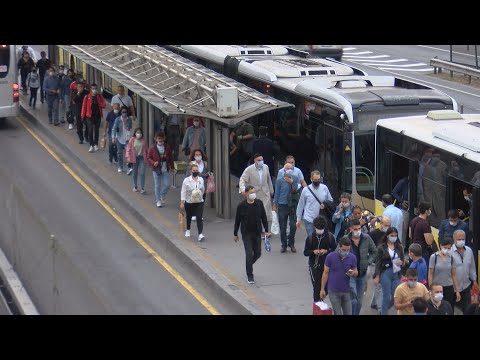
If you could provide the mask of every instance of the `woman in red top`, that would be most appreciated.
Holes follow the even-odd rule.
[[[166,142],[165,135],[163,132],[158,132],[155,138],[156,142],[150,146],[147,156],[147,160],[150,167],[152,167],[154,180],[155,195],[157,207],[162,207],[165,203],[165,198],[171,185],[170,172],[173,168],[172,151],[170,147]]]

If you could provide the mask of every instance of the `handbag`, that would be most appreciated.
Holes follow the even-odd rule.
[[[278,235],[280,231],[279,228],[279,222],[278,217],[276,212],[272,210],[272,218],[271,233]]]
[[[178,213],[179,224],[181,228],[181,229],[183,233],[186,229],[186,215],[184,210],[180,209],[179,214]]]
[[[101,148],[105,148],[106,142],[106,137],[102,137],[100,141],[100,146]]]
[[[210,172],[208,178],[207,177],[207,182],[206,193],[210,193],[214,192],[216,188],[215,183],[215,181],[213,173]]]

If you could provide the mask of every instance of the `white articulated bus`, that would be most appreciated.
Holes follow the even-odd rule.
[[[301,168],[308,180],[310,170],[319,169],[324,173],[324,179],[336,202],[343,191],[351,192],[355,203],[370,211],[374,211],[374,137],[376,121],[380,118],[425,114],[428,110],[457,109],[457,102],[445,93],[427,86],[391,76],[370,76],[360,70],[333,60],[305,57],[307,54],[277,45],[248,46],[244,45],[178,45],[165,47],[187,58],[279,99],[294,104],[297,110],[281,110],[271,114],[273,118],[266,124],[278,142],[284,155],[291,154],[295,156],[297,166]]]
[[[17,59],[15,45],[0,45],[0,119],[8,117],[16,117],[19,113],[19,88],[18,82]]]
[[[434,238],[438,239],[438,229],[441,221],[448,218],[448,210],[453,209],[461,210],[469,224],[475,254],[479,250],[480,232],[480,114],[463,114],[453,111],[430,111],[427,115],[385,119],[378,120],[376,128],[376,174],[375,197],[377,212],[382,213],[381,198],[383,194],[389,193],[401,178],[408,178],[409,216],[410,220],[416,215],[419,202],[427,202],[431,207],[431,214],[428,219],[433,231]]]

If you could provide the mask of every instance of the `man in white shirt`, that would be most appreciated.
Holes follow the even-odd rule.
[[[129,95],[125,94],[125,89],[123,85],[118,85],[117,90],[117,95],[113,96],[111,102],[111,104],[112,108],[115,103],[121,104],[120,105],[120,107],[125,106],[128,108],[128,116],[131,116],[133,121],[134,120],[135,114],[135,110],[133,104],[132,98]]]

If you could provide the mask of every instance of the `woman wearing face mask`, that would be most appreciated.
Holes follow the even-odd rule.
[[[335,233],[334,235],[336,239],[337,243],[340,238],[347,234],[348,226],[349,222],[353,219],[353,214],[351,208],[351,195],[345,192],[340,195],[340,203],[336,208],[335,212],[332,217],[332,222],[335,223]]]
[[[114,123],[112,130],[112,143],[117,146],[118,170],[119,173],[123,172],[123,153],[124,149],[130,138],[130,131],[132,127],[132,120],[130,116],[128,116],[128,109],[126,106],[122,106],[120,112],[120,116],[117,117]],[[130,164],[127,160],[128,166],[128,170],[127,174],[130,174],[132,170]]]
[[[452,240],[450,237],[444,237],[439,240],[440,250],[430,256],[428,272],[428,283],[431,284],[435,282],[443,286],[444,299],[450,303],[453,309],[456,302],[460,302],[461,298],[457,276],[455,261],[451,252]]]
[[[185,236],[190,238],[190,229],[192,216],[197,216],[198,241],[202,241],[204,239],[203,230],[203,220],[202,218],[204,205],[203,196],[205,189],[203,178],[199,176],[199,168],[196,164],[190,166],[191,175],[185,178],[182,184],[180,208],[185,209],[186,215],[186,231]]]
[[[208,158],[207,157],[204,152],[200,149],[196,149],[191,152],[191,154],[189,158],[189,165],[197,165],[198,167],[199,172],[199,176],[203,178],[205,185],[207,182],[207,180],[209,176],[209,169],[207,163]],[[204,193],[203,198],[204,202],[206,197],[206,193]],[[187,176],[191,174],[187,172]]]
[[[313,224],[315,228],[315,232],[306,238],[304,250],[304,255],[309,257],[308,263],[309,265],[309,271],[313,287],[313,298],[314,302],[320,301],[321,278],[323,274],[326,255],[331,252],[335,251],[336,245],[333,234],[329,232],[327,219],[323,216],[319,216],[313,220]]]
[[[380,283],[382,288],[382,300],[381,315],[387,315],[389,309],[393,304],[394,293],[396,288],[401,282],[401,268],[404,263],[404,254],[403,247],[398,239],[398,230],[394,227],[389,227],[386,232],[378,247],[375,262],[375,272],[373,276],[374,284],[376,285]]]
[[[143,132],[141,127],[137,127],[134,132],[134,136],[130,138],[126,148],[126,159],[128,163],[132,164],[133,168],[133,191],[136,192],[138,191],[137,184],[137,180],[139,174],[140,177],[140,193],[143,194],[145,193],[145,163],[147,155],[147,145],[145,140],[143,136]]]
[[[32,67],[32,71],[28,74],[26,82],[27,82],[27,86],[30,88],[30,95],[29,106],[32,106],[32,99],[33,101],[33,109],[35,109],[37,97],[38,88],[40,87],[40,78],[35,67]]]

